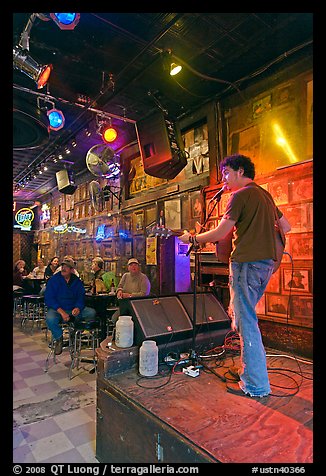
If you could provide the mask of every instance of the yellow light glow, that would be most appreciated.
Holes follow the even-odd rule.
[[[172,63],[170,69],[170,75],[172,76],[177,74],[182,70],[182,66],[180,65],[178,65],[174,63]]]
[[[284,151],[284,152],[288,157],[289,158],[291,163],[295,163],[299,161],[298,160],[287,140],[284,136],[284,134],[279,124],[275,123],[272,125],[275,135],[275,139],[277,144],[281,146]]]

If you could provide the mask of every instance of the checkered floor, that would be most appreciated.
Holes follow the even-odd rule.
[[[74,369],[73,377],[70,381],[68,375],[71,359],[67,348],[58,356],[56,365],[51,360],[48,372],[44,371],[46,358],[49,351],[48,343],[45,339],[44,332],[36,329],[32,336],[28,330],[22,331],[18,323],[14,323],[13,330],[13,414],[14,418],[13,441],[13,463],[98,463],[95,457],[96,393],[96,373],[88,373],[93,365],[86,363],[81,363],[79,370]]]

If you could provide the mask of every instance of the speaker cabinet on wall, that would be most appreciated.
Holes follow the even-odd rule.
[[[149,297],[143,298],[136,298],[128,300],[123,300],[119,303],[120,311],[120,315],[125,314],[131,315],[135,324],[134,341],[134,345],[140,345],[144,340],[153,339],[159,344],[166,342],[170,342],[191,336],[192,330],[192,324],[184,307],[176,296],[166,296],[158,298]]]
[[[145,173],[149,175],[161,178],[171,179],[177,176],[180,171],[187,165],[187,160],[182,139],[180,130],[176,122],[172,121],[165,115],[160,110],[148,117],[136,123],[136,127],[141,155]]]
[[[74,193],[77,188],[78,187],[74,185],[73,173],[71,170],[63,169],[57,172],[56,173],[56,177],[58,189],[61,193],[68,194],[70,195]]]
[[[214,294],[210,293],[196,293],[196,326],[199,332],[204,331],[208,329],[218,329],[230,327],[230,319],[223,307]],[[193,322],[193,293],[180,293],[178,296],[187,313]]]

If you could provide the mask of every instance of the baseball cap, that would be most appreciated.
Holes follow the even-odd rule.
[[[130,258],[128,261],[127,265],[129,266],[130,264],[135,263],[139,265],[140,265],[139,261],[135,258]]]
[[[74,260],[71,258],[65,257],[61,263],[61,265],[66,265],[70,267],[70,268],[74,268],[75,266]]]
[[[104,264],[104,260],[100,257],[96,257],[91,261]]]

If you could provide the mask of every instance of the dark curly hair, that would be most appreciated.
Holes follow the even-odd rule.
[[[224,167],[228,166],[237,172],[241,167],[244,172],[244,176],[254,180],[255,174],[255,165],[249,157],[239,154],[233,154],[235,155],[226,156],[221,162],[219,167],[222,173]]]

